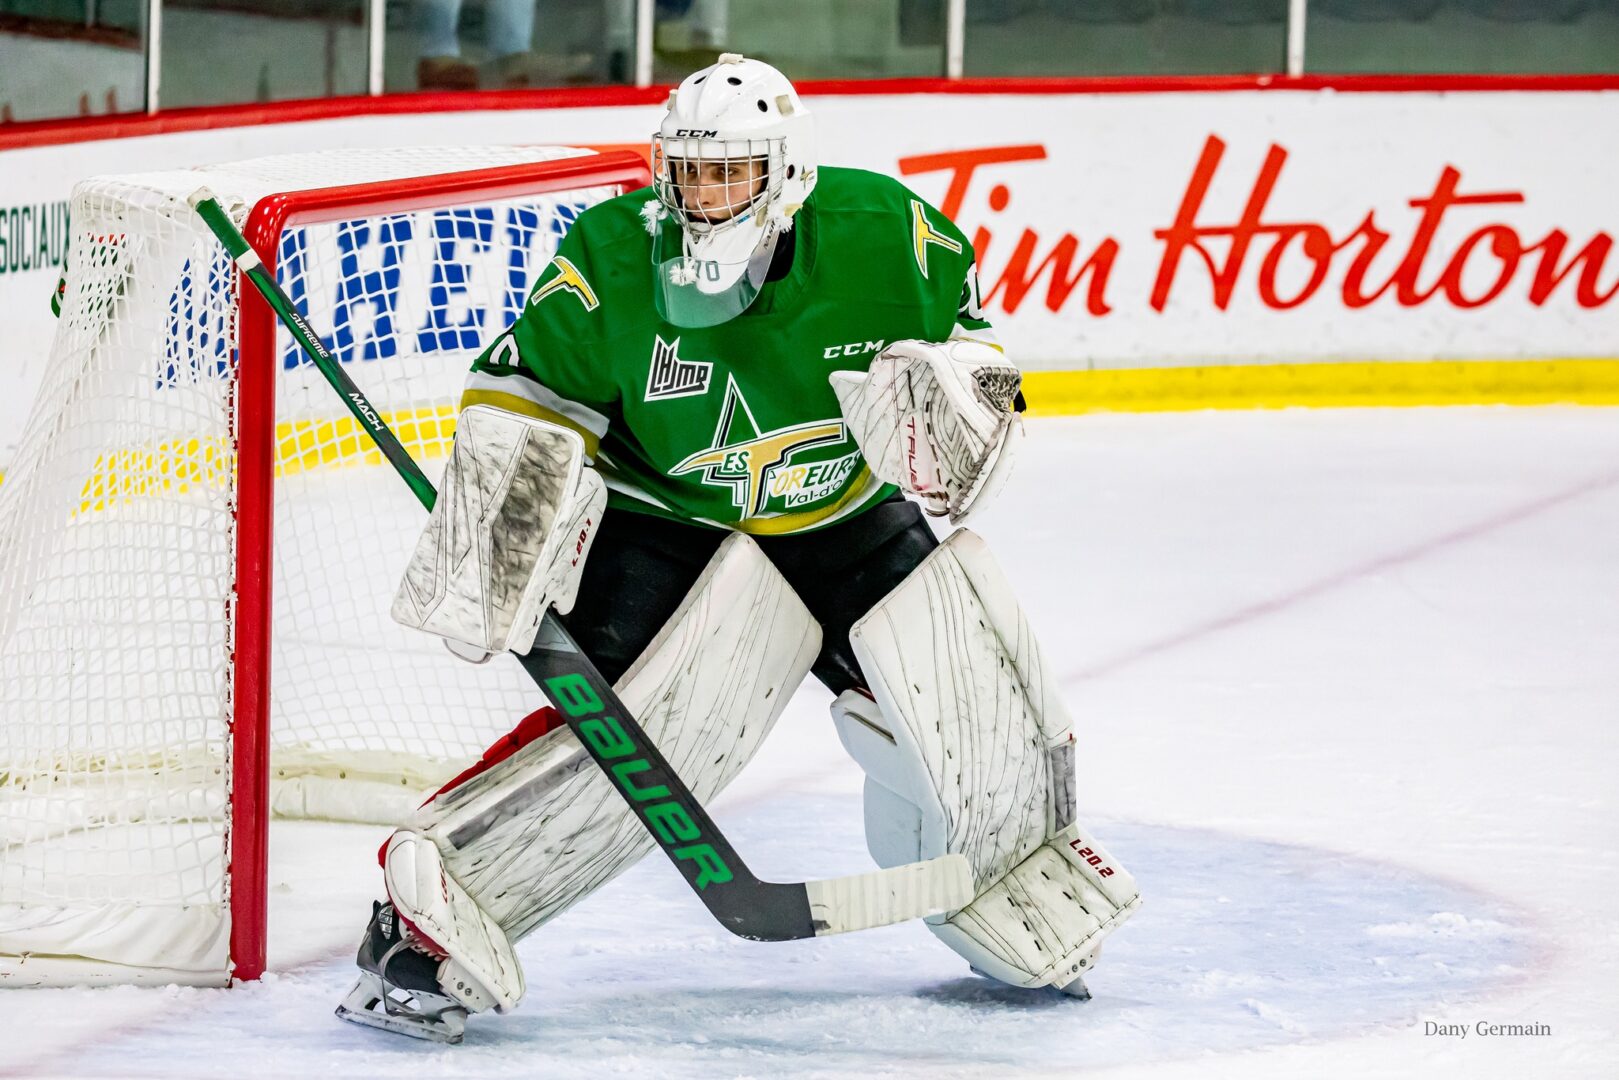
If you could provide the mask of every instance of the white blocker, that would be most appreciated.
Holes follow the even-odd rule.
[[[434,507],[416,546],[390,611],[396,622],[444,637],[454,653],[477,661],[501,651],[527,652],[549,606],[565,613],[571,609],[585,557],[607,500],[603,479],[584,463],[584,444],[578,433],[556,424],[481,404],[460,411],[452,452]]]

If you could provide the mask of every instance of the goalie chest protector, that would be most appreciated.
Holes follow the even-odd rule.
[[[592,207],[580,216],[536,286],[509,342],[500,338],[478,361],[474,371],[496,377],[474,385],[504,385],[580,428],[610,486],[610,505],[758,533],[798,533],[859,512],[893,491],[872,476],[843,420],[827,377],[835,370],[864,370],[887,343],[908,338],[943,340],[978,311],[971,247],[954,224],[895,180],[859,170],[824,168],[811,198],[794,218],[792,267],[784,277],[767,283],[749,310],[725,324],[696,330],[662,322],[656,310],[648,202],[657,207],[649,188]],[[667,217],[652,227],[677,229]]]

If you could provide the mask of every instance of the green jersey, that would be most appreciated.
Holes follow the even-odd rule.
[[[518,321],[477,358],[462,402],[491,404],[566,425],[580,433],[609,490],[609,506],[758,534],[784,534],[814,529],[861,512],[895,490],[872,475],[844,421],[827,376],[837,370],[865,370],[886,344],[903,339],[942,341],[958,336],[994,341],[981,311],[971,246],[955,225],[897,181],[861,170],[824,168],[810,198],[795,216],[792,265],[784,277],[766,283],[747,311],[725,323],[696,330],[664,323],[657,311],[651,234],[643,208],[655,195],[645,188],[595,206],[582,213],[539,278]],[[679,228],[667,219],[653,228]]]

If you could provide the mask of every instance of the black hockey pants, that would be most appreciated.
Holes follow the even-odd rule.
[[[576,605],[562,620],[608,680],[617,681],[670,618],[728,532],[612,508],[605,513],[584,567]],[[896,495],[853,518],[807,534],[754,538],[822,627],[823,644],[811,672],[835,694],[865,684],[849,644],[849,628],[907,576],[938,544],[919,507]]]

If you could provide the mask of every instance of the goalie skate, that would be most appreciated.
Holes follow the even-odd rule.
[[[412,945],[405,936],[392,905],[378,902],[356,958],[362,977],[335,1010],[340,1019],[421,1039],[454,1044],[461,1043],[468,1013],[465,1007],[445,993],[440,980],[441,961]]]
[[[1076,974],[1070,981],[1060,985],[1053,984],[1052,988],[1064,995],[1083,1001],[1090,1001],[1092,996],[1081,976]],[[1088,969],[1094,967],[1102,946],[1098,945],[1087,957],[1079,959],[1077,967]],[[972,973],[982,978],[998,982],[995,977],[975,966],[969,966]],[[1036,988],[1044,993],[1047,988]]]

